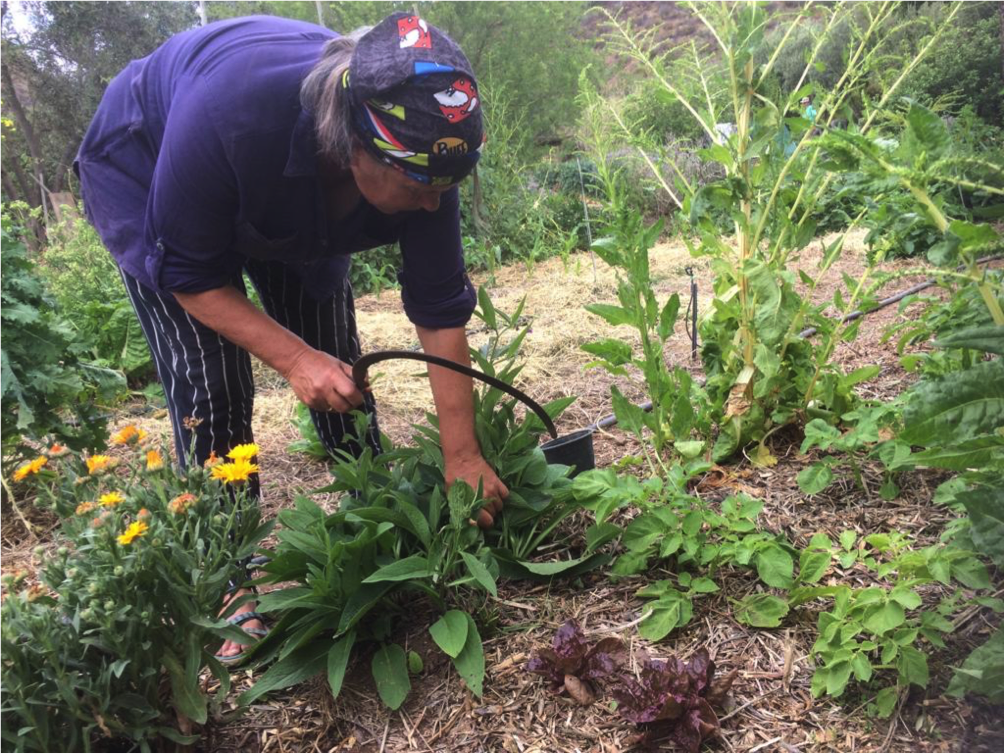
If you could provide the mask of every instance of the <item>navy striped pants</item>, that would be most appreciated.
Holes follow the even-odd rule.
[[[120,269],[123,281],[150,348],[167,401],[178,459],[184,466],[194,448],[194,461],[201,464],[214,452],[221,458],[236,445],[253,442],[252,415],[255,391],[250,354],[189,315],[172,295],[154,291]],[[350,364],[361,356],[351,287],[347,279],[328,299],[317,300],[305,291],[299,277],[282,264],[248,259],[245,269],[258,293],[267,314],[313,347]],[[331,412],[310,411],[321,442],[330,453],[340,448],[358,456],[362,449],[355,441],[353,416]],[[381,451],[373,396],[366,393],[364,410],[372,415],[365,442],[377,452]],[[246,293],[242,280],[236,280],[235,287]]]

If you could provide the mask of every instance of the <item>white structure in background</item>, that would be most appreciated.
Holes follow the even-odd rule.
[[[716,136],[715,140],[717,144],[724,145],[728,142],[730,136],[736,134],[737,130],[736,124],[732,123],[716,123],[714,129]]]

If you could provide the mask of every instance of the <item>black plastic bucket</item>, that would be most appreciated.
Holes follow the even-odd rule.
[[[566,465],[574,467],[573,475],[595,468],[595,461],[593,441],[594,428],[585,428],[544,443],[541,447],[546,458],[549,463]]]

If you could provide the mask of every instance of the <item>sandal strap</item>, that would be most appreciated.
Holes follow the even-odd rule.
[[[269,630],[262,628],[245,628],[241,627],[246,633],[259,638],[263,638],[269,634]]]
[[[255,611],[247,611],[228,618],[226,622],[242,628],[244,623],[254,620],[258,620],[264,624],[266,620],[265,616]],[[251,633],[251,629],[246,632]]]

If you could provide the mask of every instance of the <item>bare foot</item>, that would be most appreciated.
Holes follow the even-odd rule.
[[[241,654],[248,645],[244,645],[228,639],[224,643],[218,651],[217,656],[224,658],[230,658]],[[243,630],[252,629],[266,629],[260,620],[255,619],[247,621],[240,626]],[[234,593],[226,602],[221,612],[221,615],[226,612],[228,607],[233,600],[250,593],[250,590],[242,589]],[[234,614],[239,615],[248,612],[253,612],[256,608],[256,602],[246,602],[239,607]]]

